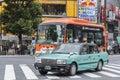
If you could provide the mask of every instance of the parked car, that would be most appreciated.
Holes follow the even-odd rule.
[[[97,45],[89,43],[85,44],[87,43],[70,43],[66,44],[62,44],[52,52],[52,53],[40,56],[36,56],[35,59],[34,67],[38,70],[41,75],[43,75],[47,74],[48,71],[59,72],[69,73],[69,75],[74,75],[79,71],[91,69],[95,69],[97,71],[101,71],[103,66],[107,64],[109,59],[108,58],[108,53],[106,52],[99,52],[98,49]]]

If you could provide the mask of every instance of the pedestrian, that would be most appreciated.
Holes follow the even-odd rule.
[[[21,43],[20,50],[21,55],[25,54],[24,53],[24,45],[22,44]]]
[[[9,49],[9,45],[7,43],[6,45],[6,53],[8,53]]]
[[[15,44],[13,42],[11,49],[14,56],[15,53]]]
[[[118,53],[119,49],[117,42],[114,40],[112,42],[112,46],[114,54]]]
[[[20,51],[20,44],[17,44],[17,54],[21,55],[19,54],[21,54]]]

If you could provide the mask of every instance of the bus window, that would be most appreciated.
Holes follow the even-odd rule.
[[[91,32],[89,33],[88,34],[88,41],[89,43],[94,42],[94,34],[95,33]]]
[[[88,42],[87,38],[88,40],[87,36],[88,38],[88,33],[87,32],[83,32],[82,37],[83,35],[83,42],[87,42],[86,41]]]
[[[75,39],[79,41],[77,42],[82,42],[82,30],[81,32],[82,28],[83,27],[76,25],[75,26],[75,30],[74,28],[75,35]]]
[[[96,34],[95,32],[95,41],[98,46],[103,46],[104,45],[104,41],[103,34],[101,32],[97,32]]]
[[[103,32],[103,28],[94,28],[87,26],[83,26],[82,33],[83,39],[83,43],[86,39],[88,43],[90,43],[94,42],[95,43],[99,46],[104,46],[104,39]]]
[[[63,38],[64,34],[63,36],[63,30],[64,26],[62,25],[41,25],[40,27],[39,25],[38,32],[38,43],[44,43],[42,42],[47,43],[45,42],[50,43],[54,43],[55,44],[61,42],[59,43],[63,42]]]
[[[46,29],[46,39],[48,40],[52,40],[53,42],[57,42],[57,38],[58,36],[57,32],[56,27],[49,27],[47,31]]]
[[[73,30],[74,32],[73,27],[73,25],[67,25],[67,33],[66,31],[67,37],[67,41],[68,43],[72,43],[74,39],[73,32],[74,34]]]

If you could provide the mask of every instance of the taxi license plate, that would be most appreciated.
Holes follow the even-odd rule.
[[[45,70],[51,70],[51,66],[45,66]]]

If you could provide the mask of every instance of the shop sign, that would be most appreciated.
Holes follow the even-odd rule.
[[[90,23],[94,23],[97,22],[97,8],[91,7],[86,8],[88,7],[79,7],[78,13],[79,11],[78,16],[81,20],[82,19],[88,20]]]
[[[79,0],[78,11],[78,16],[80,19],[84,19],[89,21],[91,23],[96,23],[97,21],[97,0]]]

